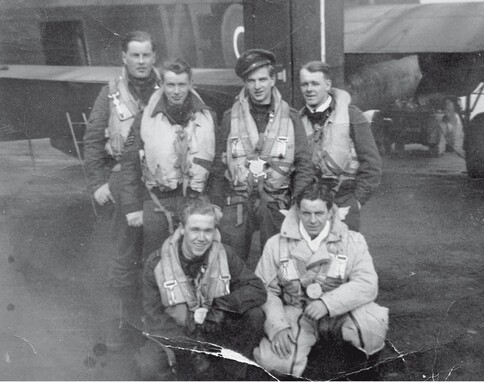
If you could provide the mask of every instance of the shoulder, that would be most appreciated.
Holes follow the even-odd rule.
[[[287,242],[288,239],[285,238],[280,235],[282,234],[276,234],[268,239],[264,247],[264,252],[272,252],[270,253],[278,252],[279,248],[280,248],[281,242]]]
[[[220,124],[224,127],[230,126],[231,117],[232,111],[232,109],[229,109],[225,111],[222,118],[222,123]]]
[[[202,115],[212,123],[212,125],[215,125],[217,118],[216,114],[214,110],[208,106],[206,106],[206,107],[196,111],[196,113]]]
[[[350,121],[351,123],[358,124],[363,124],[361,123],[369,124],[368,120],[367,119],[364,115],[363,113],[357,106],[353,105],[349,105],[348,110]]]
[[[347,230],[346,235],[346,239],[348,251],[350,256],[354,253],[358,253],[359,251],[364,250],[367,248],[367,244],[366,240],[362,234],[358,232]]]
[[[158,249],[150,254],[147,259],[145,263],[145,270],[154,270],[154,269],[158,264],[161,260],[161,249]]]
[[[109,85],[104,85],[106,86],[103,86],[98,94],[97,101],[95,102],[99,102],[100,100],[104,101],[108,101],[109,98],[108,97],[110,93],[109,90]]]
[[[302,125],[301,115],[299,112],[299,111],[292,107],[289,107],[289,117],[295,125]]]

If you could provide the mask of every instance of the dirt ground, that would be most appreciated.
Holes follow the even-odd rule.
[[[117,353],[107,352],[103,345],[105,325],[110,319],[106,307],[109,301],[104,289],[109,259],[113,251],[109,234],[109,211],[105,209],[95,219],[80,167],[76,160],[51,148],[48,140],[34,140],[30,151],[28,141],[1,142],[0,227],[1,265],[0,271],[0,380],[137,380],[133,358],[134,346]],[[403,157],[385,157],[382,185],[363,210],[362,232],[367,239],[380,280],[379,303],[390,308],[390,329],[386,348],[381,361],[382,378],[388,380],[484,380],[484,289],[484,180],[471,180],[466,177],[464,161],[450,152],[439,158],[431,158],[420,147],[408,147]]]

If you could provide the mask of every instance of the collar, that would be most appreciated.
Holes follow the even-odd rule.
[[[157,71],[153,68],[149,76],[148,76],[144,78],[137,78],[133,76],[127,71],[126,67],[123,67],[123,72],[127,79],[129,83],[133,85],[133,86],[146,87],[158,87],[159,77]]]
[[[319,112],[323,112],[325,111],[332,105],[333,97],[328,93],[327,99],[318,107],[315,109],[306,104],[306,107],[308,111],[312,113]]]
[[[271,112],[274,113],[275,107],[274,97],[272,93],[271,94],[271,100],[269,104],[261,105],[253,103],[252,99],[250,97],[246,91],[246,93],[250,111],[254,113],[265,111],[267,115]]]
[[[307,243],[309,247],[313,253],[317,251],[319,248],[321,244],[327,237],[329,233],[331,224],[330,223],[328,219],[323,229],[318,235],[318,236],[313,239],[310,237],[301,220],[299,223],[299,230],[302,236],[302,237]]]
[[[297,211],[297,206],[293,205],[288,212],[282,224],[280,234],[281,232],[281,236],[291,240],[304,240],[301,233],[299,229],[299,225],[300,221]],[[329,223],[329,232],[326,238],[326,242],[333,242],[340,241],[345,233],[348,229],[346,225],[342,223],[339,217],[338,208],[335,203],[333,204],[332,211],[332,217]]]
[[[209,106],[208,106],[202,101],[200,97],[196,92],[192,90],[188,95],[185,101],[186,103],[187,101],[191,102],[191,114],[201,111],[206,110],[211,110]],[[167,112],[167,107],[166,98],[162,95],[153,110],[151,117],[155,117],[157,113],[162,113],[168,117],[170,117]]]

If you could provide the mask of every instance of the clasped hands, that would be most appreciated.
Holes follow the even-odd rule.
[[[292,352],[293,346],[296,342],[296,338],[292,332],[291,328],[287,328],[278,332],[273,338],[271,342],[271,347],[273,352],[279,356],[279,358],[288,358]],[[306,306],[303,313],[306,318],[317,321],[328,314],[328,311],[326,306],[322,300],[313,300]]]

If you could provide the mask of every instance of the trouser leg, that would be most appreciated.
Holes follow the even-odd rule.
[[[269,238],[279,233],[285,216],[279,211],[279,204],[275,202],[271,202],[259,205],[255,214],[258,221],[258,226],[260,229],[260,249],[251,252],[251,256],[247,261],[247,267],[252,270],[256,268],[264,247]]]
[[[237,352],[250,359],[253,359],[253,350],[259,343],[264,335],[263,328],[265,317],[264,313],[261,307],[255,307],[242,314],[228,313],[226,312],[220,332],[211,334],[205,338],[209,341],[213,342]],[[220,379],[237,380],[246,380],[247,364],[240,362],[221,359],[214,359],[220,366],[221,372]]]
[[[313,346],[317,340],[317,329],[314,321],[307,319],[303,314],[302,308],[289,305],[284,305],[285,319],[289,324],[295,343],[291,345],[290,352],[291,356],[288,358],[280,358],[272,349],[272,345],[268,338],[264,337],[257,348],[254,349],[254,356],[258,363],[268,370],[281,374],[285,374],[300,377],[306,369],[309,354]]]
[[[352,380],[374,380],[379,378],[379,374],[377,366],[379,355],[384,344],[384,333],[386,330],[383,323],[384,315],[381,311],[385,310],[372,302],[359,308],[360,313],[355,316],[355,311],[336,317],[325,317],[318,322],[318,329],[320,336],[320,341],[328,343],[332,341],[342,347],[345,366],[344,371],[348,374],[348,378]],[[367,317],[370,319],[362,319],[367,309],[371,309],[372,314]],[[368,322],[373,322],[373,326],[367,327]],[[377,338],[373,338],[367,334],[371,333]],[[358,317],[360,321],[358,324]]]
[[[220,222],[219,227],[223,243],[229,245],[231,248],[233,253],[246,262],[250,252],[252,234],[254,233],[253,225],[246,202],[244,204],[225,206],[222,208],[223,216]],[[237,224],[238,215],[242,217],[242,221],[241,224]]]
[[[142,243],[142,232],[141,228],[128,226],[126,218],[122,210],[120,197],[121,187],[121,172],[112,172],[109,181],[110,190],[116,202],[112,222],[112,236],[114,240],[116,250],[111,262],[108,274],[108,285],[114,298],[113,304],[115,307],[111,313],[119,320],[128,320],[135,323],[140,316],[142,311],[140,300],[140,278],[142,263],[141,255]]]

